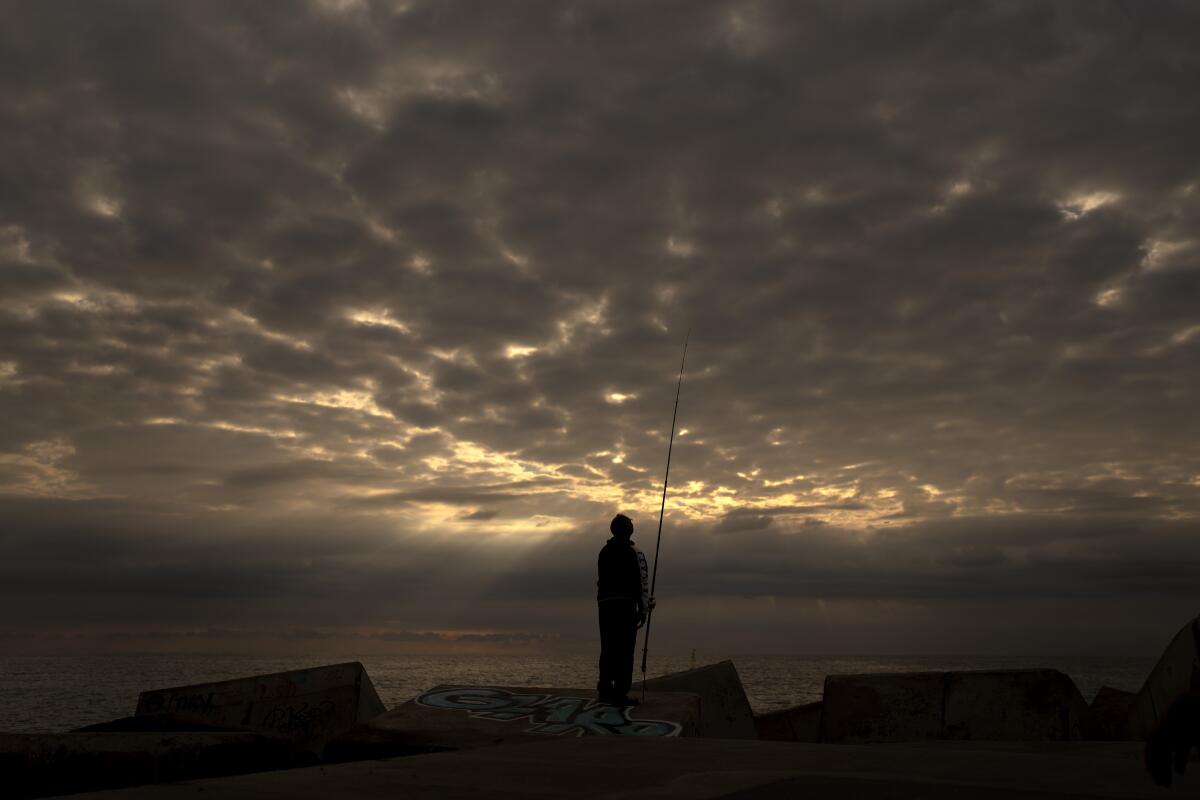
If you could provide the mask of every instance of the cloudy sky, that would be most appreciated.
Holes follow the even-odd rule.
[[[595,555],[617,510],[634,516],[641,546],[652,549],[680,347],[691,330],[659,576],[661,646],[715,653],[1155,653],[1196,608],[1200,553],[1200,147],[1200,7],[1186,2],[422,2],[100,2],[3,3],[0,66],[0,651],[143,648],[584,651],[593,646]]]

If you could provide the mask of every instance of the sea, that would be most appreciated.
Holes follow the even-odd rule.
[[[178,655],[0,656],[0,733],[60,732],[133,714],[139,692],[350,661],[362,661],[385,705],[391,708],[438,684],[575,687],[594,687],[596,672],[595,656],[530,657],[521,655],[375,656],[351,654],[271,658],[243,655]],[[756,713],[820,700],[826,674],[1002,669],[1056,668],[1071,676],[1088,702],[1102,685],[1137,692],[1156,661],[1155,657],[953,656],[849,656],[730,655]],[[722,659],[708,656],[698,664],[692,656],[655,658],[647,674],[654,676]]]

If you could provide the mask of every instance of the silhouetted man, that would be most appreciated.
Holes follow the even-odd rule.
[[[647,562],[643,553],[635,548],[632,540],[633,524],[629,517],[618,513],[609,525],[612,536],[599,553],[597,593],[601,649],[597,690],[600,701],[617,705],[636,705],[637,701],[627,695],[632,684],[633,662],[637,631],[645,622],[648,613],[654,606],[654,599],[649,595]]]

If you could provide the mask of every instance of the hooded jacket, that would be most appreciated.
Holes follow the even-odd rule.
[[[619,599],[631,600],[636,604],[639,613],[644,613],[649,603],[649,577],[646,556],[635,547],[632,540],[614,537],[609,539],[598,555],[597,602]]]

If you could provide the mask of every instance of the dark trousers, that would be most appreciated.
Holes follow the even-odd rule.
[[[610,599],[598,603],[601,646],[597,692],[603,697],[621,697],[627,694],[632,685],[633,661],[636,642],[638,617],[635,601],[622,599]]]

